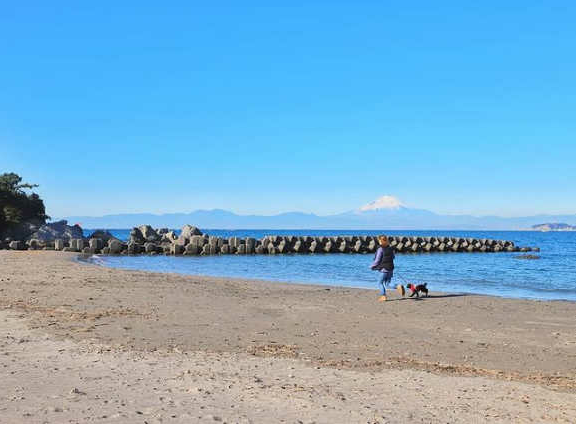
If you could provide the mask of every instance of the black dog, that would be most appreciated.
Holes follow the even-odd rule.
[[[427,297],[428,297],[428,294],[427,283],[416,285],[412,284],[408,284],[408,288],[412,291],[409,297],[413,297],[416,294],[417,297],[420,297],[420,293],[421,293]]]

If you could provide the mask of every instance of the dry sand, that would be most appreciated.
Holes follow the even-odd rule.
[[[380,304],[375,291],[149,273],[109,269],[75,262],[74,255],[57,252],[0,252],[0,423],[50,423],[111,422],[123,423],[192,422],[315,423],[494,422],[576,422],[576,303],[544,302],[434,293],[427,300],[399,299]]]

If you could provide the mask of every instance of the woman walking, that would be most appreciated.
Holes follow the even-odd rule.
[[[383,235],[378,236],[380,246],[377,251],[373,262],[371,266],[371,269],[382,273],[379,282],[381,291],[381,295],[378,300],[382,302],[387,300],[386,289],[392,289],[391,282],[393,275],[395,254],[393,248],[389,246],[388,237]],[[405,292],[403,285],[399,284],[396,287],[398,293],[404,296]]]

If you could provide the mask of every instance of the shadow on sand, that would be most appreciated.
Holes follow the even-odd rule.
[[[454,293],[452,294],[438,294],[434,295],[434,294],[427,296],[415,297],[417,296],[411,297],[408,296],[400,298],[392,298],[387,300],[387,302],[397,301],[412,300],[418,301],[438,299],[445,298],[462,297],[467,296],[474,296],[474,294],[466,293]]]
[[[470,296],[474,296],[474,294],[468,293],[450,293],[446,294],[440,294],[432,295],[428,296],[429,299],[436,298],[444,298],[459,297]],[[426,297],[420,297],[420,299],[426,299]]]

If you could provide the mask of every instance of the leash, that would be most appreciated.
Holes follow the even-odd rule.
[[[410,284],[409,281],[408,281],[400,274],[395,271],[397,270],[394,270],[394,274],[396,274],[406,285]]]

